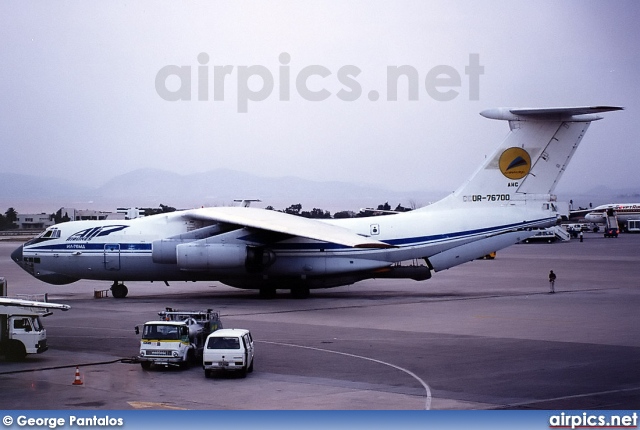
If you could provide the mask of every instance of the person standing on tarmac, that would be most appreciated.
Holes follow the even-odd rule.
[[[556,274],[555,274],[552,269],[549,274],[549,278],[550,292],[548,293],[555,293],[555,286]]]

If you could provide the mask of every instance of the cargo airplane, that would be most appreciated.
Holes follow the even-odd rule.
[[[408,212],[392,215],[363,218],[316,220],[253,207],[208,207],[161,214],[125,221],[79,221],[56,224],[14,251],[11,256],[16,263],[36,278],[52,284],[65,284],[84,279],[112,281],[112,295],[120,299],[128,294],[127,281],[217,281],[237,288],[256,289],[265,297],[274,295],[277,289],[289,289],[294,296],[307,297],[310,289],[335,287],[373,278],[392,278],[429,279],[432,272],[442,271],[517,243],[534,234],[530,229],[555,225],[559,215],[552,193],[592,121],[601,119],[598,113],[623,109],[610,106],[560,108],[497,108],[480,112],[485,118],[508,121],[510,133],[469,179],[454,192],[436,203]],[[424,265],[403,266],[398,263],[414,259],[424,259]]]

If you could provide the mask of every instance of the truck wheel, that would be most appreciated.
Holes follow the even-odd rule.
[[[212,376],[212,370],[208,369],[205,369],[204,372],[205,377],[207,378],[211,378]]]
[[[7,348],[6,357],[8,361],[16,362],[21,361],[25,359],[27,354],[24,346],[21,342],[13,341],[9,343]]]
[[[142,369],[147,370],[149,370],[151,367],[152,362],[142,361],[144,362],[140,362]]]
[[[248,369],[248,372],[251,373],[253,372],[254,366],[254,361],[256,360],[252,360],[252,361]]]

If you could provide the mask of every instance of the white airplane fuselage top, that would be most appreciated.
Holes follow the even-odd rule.
[[[484,117],[509,121],[510,131],[505,139],[466,182],[453,193],[436,203],[410,212],[362,218],[316,220],[253,207],[217,207],[193,209],[122,221],[79,221],[57,224],[13,252],[12,259],[35,277],[49,283],[62,284],[82,279],[124,281],[183,281],[216,280],[239,288],[325,288],[348,284],[368,278],[387,277],[427,279],[435,272],[447,269],[512,245],[533,235],[532,228],[553,226],[559,218],[553,191],[591,122],[601,118],[595,114],[621,108],[597,106],[592,107],[530,109],[494,109],[481,112]],[[403,272],[396,263],[424,258],[424,265]]]

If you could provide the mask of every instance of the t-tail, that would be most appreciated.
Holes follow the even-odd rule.
[[[473,175],[446,200],[448,204],[468,202],[489,203],[506,199],[527,200],[548,200],[586,132],[591,122],[602,118],[598,113],[620,110],[624,108],[609,106],[542,108],[501,108],[484,110],[481,115],[490,119],[504,120],[509,122],[510,132],[498,148]]]
[[[449,242],[449,247],[442,251],[425,257],[429,268],[435,271],[444,270],[509,246],[533,235],[532,229],[551,226],[556,223],[560,215],[552,193],[585,134],[591,122],[602,118],[597,113],[623,109],[619,107],[595,106],[586,107],[526,109],[502,108],[486,110],[480,113],[487,118],[509,121],[510,132],[500,145],[471,177],[453,193],[440,201],[418,210],[433,215],[433,219],[446,219],[449,226],[454,226],[456,239]]]

